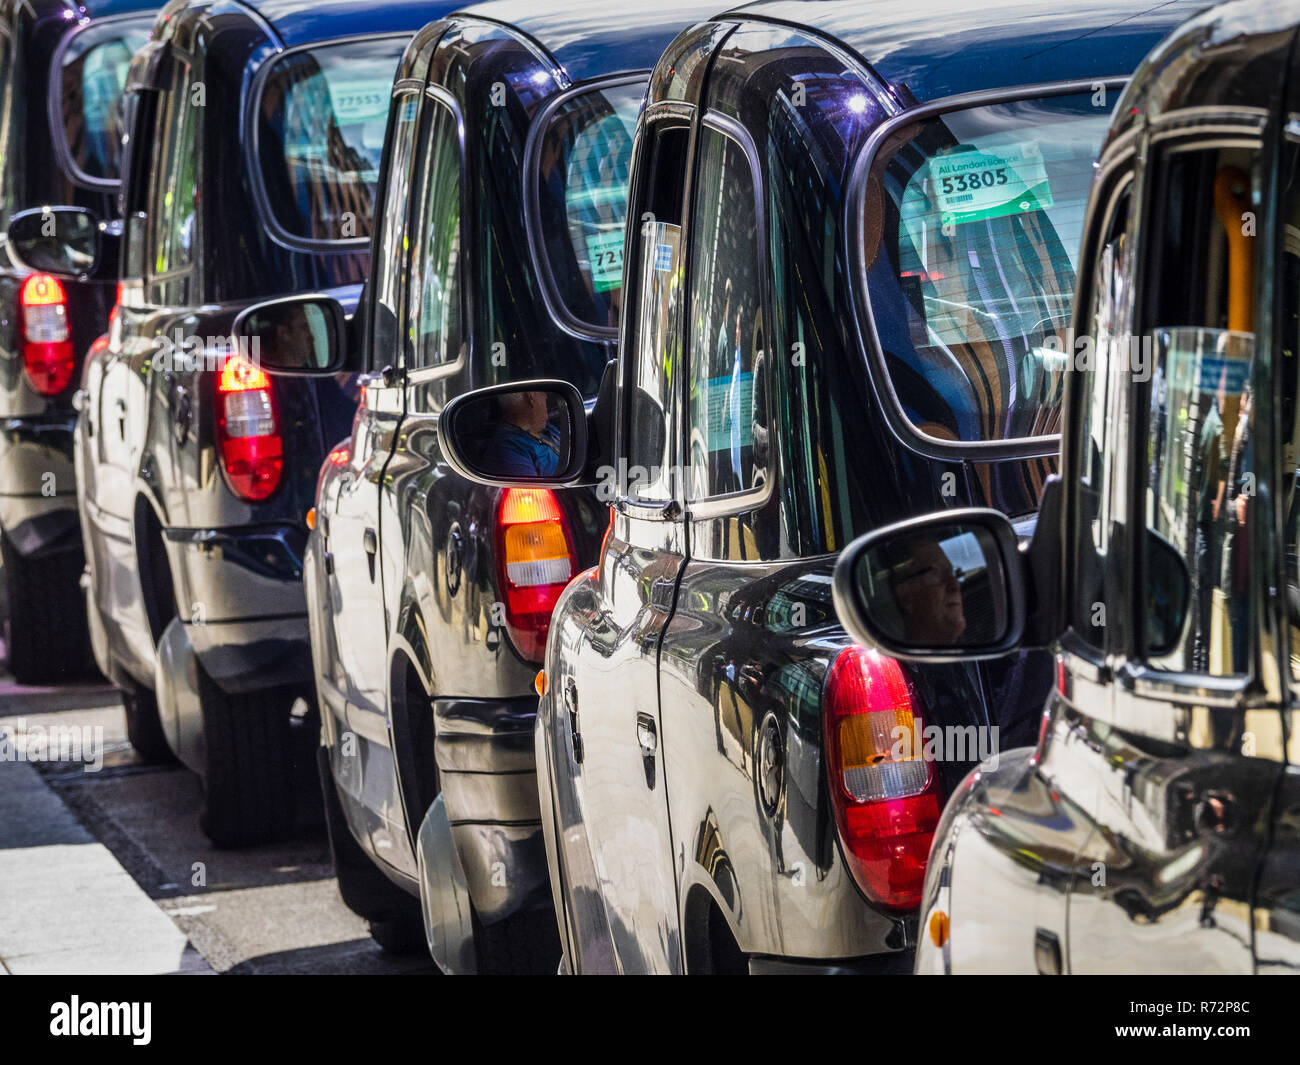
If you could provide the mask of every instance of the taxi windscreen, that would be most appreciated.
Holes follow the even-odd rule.
[[[259,166],[271,212],[279,226],[292,237],[322,241],[368,238],[394,76],[406,41],[397,37],[354,41],[292,52],[277,61],[266,80],[257,105]]]
[[[1093,165],[1107,127],[1110,109],[1093,95],[1081,94],[964,109],[917,123],[905,132],[909,138],[874,166],[876,250],[867,273],[867,296],[893,391],[908,421],[924,436],[948,442],[991,442],[1050,436],[1058,432],[1077,260]]]

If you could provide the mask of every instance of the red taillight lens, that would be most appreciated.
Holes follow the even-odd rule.
[[[75,370],[75,360],[67,320],[66,294],[58,279],[48,274],[32,274],[25,280],[20,290],[19,299],[24,370],[32,387],[42,396],[54,396],[65,390],[72,381]]]
[[[552,612],[560,594],[574,575],[576,568],[570,538],[559,502],[548,488],[510,488],[503,491],[498,502],[496,532],[499,583],[503,593],[507,627],[514,645],[525,660],[539,663],[543,658]]]
[[[243,500],[259,503],[269,498],[278,487],[283,469],[283,450],[270,380],[261,369],[241,356],[235,355],[228,358],[217,373],[217,385],[215,390],[217,437],[223,468],[232,491]]]
[[[911,910],[920,904],[928,853],[942,811],[937,779],[923,753],[921,714],[898,662],[856,645],[841,652],[829,670],[823,701],[829,791],[845,858],[857,884],[874,901],[891,910]]]

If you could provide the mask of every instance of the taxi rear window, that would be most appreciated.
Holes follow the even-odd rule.
[[[367,238],[371,230],[371,212],[378,175],[394,77],[406,40],[383,38],[353,41],[291,52],[276,61],[264,84],[257,106],[259,166],[272,219],[284,233],[299,239],[331,242]]]
[[[59,72],[59,105],[66,156],[72,163],[75,177],[83,181],[116,182],[119,177],[123,129],[122,97],[132,56],[149,38],[152,18],[95,23],[73,35],[62,51]]]
[[[1078,253],[1094,160],[1108,124],[1109,110],[1087,93],[968,108],[916,123],[903,143],[875,168],[881,190],[877,250],[867,274],[867,295],[893,393],[909,422],[921,435],[947,442],[996,442],[1049,436],[1059,432],[1060,410]]]
[[[590,90],[565,101],[550,119],[541,147],[538,204],[541,241],[557,293],[570,314],[585,326],[616,328],[622,283],[624,231],[633,135],[646,83],[638,82]]]

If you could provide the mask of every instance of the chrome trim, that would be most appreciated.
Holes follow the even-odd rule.
[[[1199,131],[1215,130],[1230,133],[1238,132],[1243,128],[1261,131],[1266,127],[1270,116],[1268,109],[1245,106],[1223,107],[1206,105],[1178,109],[1161,113],[1154,118],[1144,120],[1153,140],[1159,131],[1163,132],[1169,127],[1193,128]]]
[[[1188,672],[1162,672],[1138,661],[1127,660],[1115,670],[1115,679],[1121,690],[1158,702],[1162,713],[1168,713],[1168,703],[1190,706],[1204,706],[1243,710],[1247,708],[1277,707],[1277,702],[1269,699],[1252,684],[1252,679],[1249,675],[1218,676]]]
[[[891,433],[907,448],[928,458],[950,461],[981,461],[1049,457],[1059,452],[1060,434],[999,441],[946,441],[923,433],[907,416],[898,397],[881,348],[862,250],[865,225],[865,192],[870,172],[887,138],[902,127],[958,111],[1019,102],[1095,92],[1098,87],[1121,89],[1129,82],[1127,77],[1097,77],[951,95],[903,112],[878,124],[851,167],[845,208],[844,247],[851,277],[856,279],[852,311],[860,347],[875,372],[867,375]]]

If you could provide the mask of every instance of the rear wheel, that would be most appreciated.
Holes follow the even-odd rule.
[[[328,751],[320,746],[317,753],[317,765],[324,806],[326,826],[341,896],[350,910],[367,920],[371,936],[383,950],[399,955],[427,953],[427,943],[419,901],[384,876],[353,836],[347,824],[330,768]]]
[[[400,917],[382,921],[369,921],[368,926],[371,937],[386,952],[399,956],[409,956],[428,955],[428,945],[422,918],[418,911]]]
[[[174,757],[162,727],[155,693],[142,687],[136,687],[128,691],[122,691],[121,696],[125,712],[128,738],[135,749],[147,763],[162,763],[173,761]]]
[[[205,808],[201,817],[201,828],[218,847],[238,847],[284,839],[294,828],[294,802],[290,731],[290,709],[294,696],[288,688],[236,694],[226,693],[197,665],[205,747]]]
[[[22,557],[6,532],[0,531],[0,546],[8,604],[4,632],[10,672],[21,684],[40,684],[90,676],[93,666],[84,595],[79,585],[84,562],[79,550],[67,550],[31,557]]]
[[[549,909],[519,913],[485,926],[474,915],[474,936],[479,974],[552,975],[556,973],[562,951],[555,914]]]

